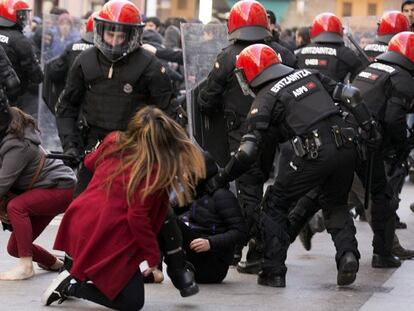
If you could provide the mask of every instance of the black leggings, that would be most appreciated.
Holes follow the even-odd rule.
[[[141,309],[144,305],[144,285],[141,272],[138,270],[125,287],[113,301],[109,299],[91,283],[83,282],[76,283],[69,291],[69,295],[79,298],[85,299],[112,309],[124,311],[136,311]]]
[[[198,253],[190,249],[189,246],[192,240],[202,237],[195,233],[186,225],[182,221],[178,220],[178,223],[183,235],[183,246],[185,250],[187,259],[194,266],[195,270],[195,279],[197,283],[203,284],[208,284],[221,283],[226,276],[229,268],[229,264],[220,259],[214,252],[210,251]]]

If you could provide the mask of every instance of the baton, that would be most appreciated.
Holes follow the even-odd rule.
[[[64,154],[59,152],[54,151],[50,151],[52,152],[46,154],[45,157],[49,159],[57,159],[67,161],[73,161],[73,162],[77,161],[77,158],[73,156]]]
[[[373,168],[374,156],[374,152],[370,152],[368,159],[366,174],[365,185],[364,207],[366,209],[368,209],[369,205],[370,198],[370,194],[372,181]]]
[[[349,40],[352,44],[356,48],[358,52],[364,59],[367,63],[368,64],[372,63],[371,62],[368,56],[365,52],[358,44],[353,37],[351,33],[347,33],[346,35]]]

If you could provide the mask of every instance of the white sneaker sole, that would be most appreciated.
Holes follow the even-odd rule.
[[[64,279],[68,277],[71,274],[66,270],[64,270],[56,277],[48,287],[43,294],[41,298],[41,303],[46,306],[48,298],[54,293],[56,289]]]

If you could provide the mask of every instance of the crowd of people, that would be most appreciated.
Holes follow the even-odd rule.
[[[405,225],[397,216],[400,194],[409,171],[408,158],[413,145],[412,129],[407,122],[408,115],[413,112],[414,92],[414,1],[403,1],[400,11],[385,12],[379,21],[375,38],[362,46],[346,47],[341,19],[331,13],[322,13],[315,17],[311,26],[281,32],[274,13],[255,0],[240,0],[231,9],[227,20],[228,44],[222,49],[212,43],[207,52],[218,52],[205,81],[200,86],[192,103],[186,106],[180,96],[185,88],[185,65],[180,24],[188,22],[182,18],[171,18],[163,24],[157,17],[143,18],[138,8],[128,0],[110,0],[97,12],[88,13],[81,28],[65,9],[53,8],[56,23],[48,24],[37,18],[28,26],[30,9],[25,0],[7,0],[0,3],[0,217],[4,230],[11,231],[6,251],[19,260],[16,267],[0,274],[0,281],[25,280],[34,277],[34,261],[42,269],[59,273],[42,295],[42,304],[61,303],[70,297],[82,298],[116,310],[138,310],[145,305],[144,283],[161,283],[166,272],[182,298],[198,294],[198,283],[222,283],[233,264],[239,273],[257,274],[257,283],[264,286],[286,287],[288,246],[299,236],[306,250],[310,250],[313,235],[326,229],[336,246],[337,286],[354,284],[359,268],[359,254],[354,217],[368,222],[373,232],[372,268],[398,268],[403,260],[414,258],[414,251],[402,247],[395,231]],[[226,127],[219,133],[227,144],[225,164],[220,169],[214,151],[189,137],[187,120],[197,111],[203,119],[221,118]],[[44,102],[55,116],[63,153],[52,155],[43,149],[36,120],[38,102],[37,91],[42,81]],[[63,215],[53,248],[66,253],[63,259],[33,243],[58,213]],[[207,42],[216,40],[206,24],[204,34]],[[241,261],[244,246],[248,246],[245,260]],[[213,130],[212,124],[201,131]],[[271,185],[263,189],[272,176]],[[235,191],[228,185],[234,181]],[[215,20],[210,28],[221,23]]]

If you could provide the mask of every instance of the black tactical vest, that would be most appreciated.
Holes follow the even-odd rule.
[[[365,46],[364,51],[367,55],[370,61],[373,62],[377,56],[388,51],[388,45],[384,43],[377,41],[376,42],[369,44]]]
[[[340,113],[338,108],[334,104],[333,100],[314,73],[306,69],[297,70],[293,73],[286,76],[276,82],[270,90],[270,94],[276,97],[285,106],[286,112],[285,120],[287,124],[293,131],[297,135],[304,135],[309,133],[314,129],[313,126],[320,121],[330,116]]]
[[[84,52],[80,57],[81,66],[85,79],[85,84],[87,88],[84,104],[82,110],[83,115],[90,126],[95,126],[109,131],[118,130],[125,130],[131,118],[139,108],[149,103],[149,92],[145,89],[138,89],[142,84],[137,83],[139,79],[151,62],[151,58],[140,49],[128,55],[124,62],[114,63],[112,70],[103,68],[98,59],[98,50],[94,47]]]
[[[309,45],[304,47],[298,51],[296,55],[298,60],[298,67],[301,68],[315,69],[327,76],[336,81],[339,81],[343,78],[338,76],[338,64],[339,46],[331,45],[327,46],[323,46],[314,44]]]
[[[390,98],[388,93],[390,89],[390,77],[398,71],[390,65],[389,65],[378,62],[371,64],[357,75],[352,84],[354,86],[360,89],[362,95],[368,108],[376,120],[383,121],[386,107],[387,98]]]

